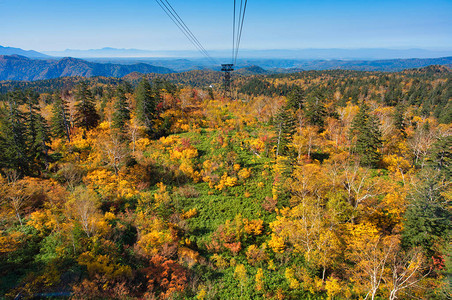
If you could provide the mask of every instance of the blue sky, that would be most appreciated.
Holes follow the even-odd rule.
[[[242,48],[251,49],[353,48],[395,48],[452,49],[452,0],[391,0],[358,1],[322,0],[249,0],[242,40]],[[193,46],[163,12],[154,0],[143,1],[139,0],[0,0],[0,45],[36,50],[93,49],[105,47],[147,49],[145,50],[192,50]],[[232,0],[170,0],[170,2],[207,50],[228,49],[232,47]]]

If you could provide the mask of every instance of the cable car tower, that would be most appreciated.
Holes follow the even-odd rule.
[[[232,81],[231,76],[231,72],[234,71],[234,65],[232,64],[222,64],[221,67],[222,65],[221,71],[225,72],[224,73],[224,82],[223,80],[224,92],[225,96],[231,96],[231,83]]]
[[[221,71],[224,72],[224,78],[223,83],[225,96],[232,96],[231,88],[232,82],[232,73],[234,70],[234,65],[236,64],[241,38],[247,4],[247,0],[233,0],[233,34],[232,57],[231,63],[227,64],[221,64]],[[156,2],[187,38],[199,51],[203,55],[215,65],[219,64],[209,54],[193,33],[175,10],[168,0],[155,0]]]

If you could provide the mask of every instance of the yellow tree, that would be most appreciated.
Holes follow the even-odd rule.
[[[349,165],[350,164],[344,164],[341,177],[342,181],[343,188],[347,194],[347,198],[350,203],[356,210],[360,204],[366,200],[375,196],[378,194],[376,182],[371,176],[370,171],[364,168],[359,167],[357,163]]]
[[[361,223],[354,225],[349,223],[348,228],[349,236],[347,246],[347,258],[356,264],[350,269],[351,275],[351,279],[355,285],[355,289],[359,292],[366,292],[365,299],[369,298],[374,300],[378,292],[388,270],[387,264],[394,253],[399,240],[399,236],[384,236],[380,234],[375,226],[369,223]]]
[[[97,196],[95,192],[86,188],[80,186],[76,187],[69,197],[68,203],[67,201],[66,206],[66,210],[69,215],[80,223],[81,227],[88,237],[91,237],[96,232],[98,219],[99,216]]]
[[[262,292],[263,292],[265,287],[264,280],[264,274],[262,268],[259,268],[257,271],[255,278],[255,287],[257,291]]]
[[[247,272],[245,266],[242,264],[238,264],[235,269],[234,273],[234,277],[239,281],[241,289],[241,296],[243,293],[243,288],[246,284],[247,280]]]
[[[9,200],[9,205],[13,208],[15,215],[20,223],[21,227],[23,224],[21,215],[21,211],[27,200],[30,199],[30,195],[27,191],[27,186],[25,182],[21,181],[17,181],[9,184],[9,188],[7,192],[6,199]]]
[[[279,214],[274,222],[270,223],[270,227],[272,230],[272,237],[269,244],[275,252],[282,252],[281,250],[285,247],[290,247],[295,251],[304,255],[306,261],[311,262],[311,252],[315,250],[316,244],[320,233],[322,221],[322,213],[317,201],[317,200],[311,197],[305,197],[301,203],[292,209],[286,208],[280,210]]]
[[[438,134],[437,130],[430,128],[436,123],[432,120],[424,120],[419,118],[414,119],[419,122],[416,130],[409,140],[408,145],[414,157],[414,164],[420,164],[423,168],[425,164],[425,158],[428,154],[431,147],[433,143],[437,140]]]
[[[99,150],[103,153],[103,160],[108,166],[112,167],[116,175],[118,174],[120,168],[124,163],[125,159],[128,154],[128,150],[119,133],[112,130],[109,130],[97,137]]]
[[[322,229],[319,234],[315,244],[316,246],[313,253],[314,262],[322,268],[322,280],[324,281],[326,278],[326,272],[327,268],[333,264],[336,260],[342,250],[342,246],[339,238],[333,227],[333,223],[331,223],[330,226],[322,226]]]
[[[296,168],[292,175],[293,181],[291,184],[291,189],[293,196],[290,203],[300,203],[305,198],[309,196],[315,198],[320,199],[325,197],[325,196],[331,188],[331,183],[329,179],[326,175],[326,171],[324,170],[323,166],[318,163],[311,163]]]
[[[396,300],[401,291],[409,289],[413,287],[429,275],[432,269],[427,269],[425,265],[425,259],[422,253],[422,248],[415,248],[408,251],[402,251],[399,245],[396,246],[398,251],[394,251],[389,261],[390,272],[385,280],[389,293],[389,300]]]
[[[64,164],[63,164],[58,172],[58,175],[65,179],[67,186],[70,190],[73,190],[75,186],[81,182],[83,177],[84,173],[83,169],[75,164],[69,162]]]
[[[3,205],[11,208],[15,216],[19,222],[22,227],[23,223],[21,215],[23,208],[31,197],[30,181],[26,179],[19,179],[19,173],[14,170],[7,173],[7,179],[1,178],[2,183],[3,187],[2,191],[3,195]]]
[[[336,215],[345,213],[342,212],[344,204],[337,201],[342,195],[333,196],[330,191],[334,187],[324,168],[319,164],[307,164],[296,169],[293,174],[293,181],[291,185],[292,198],[290,202],[295,207],[281,209],[275,221],[270,224],[273,232],[272,237],[269,243],[275,252],[279,252],[286,247],[293,248],[293,250],[304,255],[306,262],[319,266],[323,269],[323,273],[322,277],[324,280],[327,267],[333,262],[340,248],[340,243],[336,231],[341,220]]]
[[[136,147],[136,143],[139,138],[145,134],[146,127],[143,124],[136,116],[133,112],[131,115],[131,119],[127,122],[127,130],[130,137],[130,139],[132,147],[132,153],[135,153]]]

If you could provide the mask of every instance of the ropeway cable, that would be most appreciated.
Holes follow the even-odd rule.
[[[241,39],[246,10],[247,4],[247,0],[243,1],[243,0],[240,1],[240,8],[238,11],[238,16],[237,13],[237,5],[236,0],[234,0],[233,17],[233,40],[232,63],[236,64],[237,59],[240,46]]]
[[[217,64],[217,63],[209,54],[186,24],[175,10],[167,0],[155,0],[162,9],[187,38],[200,52],[202,54],[208,58],[212,63]]]

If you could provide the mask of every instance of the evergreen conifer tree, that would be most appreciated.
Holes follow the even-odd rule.
[[[394,116],[394,125],[397,130],[404,138],[406,137],[406,133],[405,128],[406,130],[406,125],[404,116],[404,112],[405,108],[403,105],[400,104],[396,106],[396,108]]]
[[[293,86],[289,93],[287,97],[287,105],[295,111],[296,111],[303,108],[304,101],[305,99],[305,95],[303,89],[298,86]]]
[[[128,107],[128,104],[127,99],[125,94],[125,90],[121,87],[119,87],[116,92],[116,97],[117,99],[114,106],[115,110],[113,116],[113,126],[114,128],[123,129],[127,121],[130,120],[130,111]]]
[[[0,124],[0,161],[1,167],[14,169],[19,172],[20,175],[26,175],[29,171],[29,159],[27,153],[26,136],[27,132],[25,124],[25,115],[20,111],[19,106],[24,103],[23,93],[19,91],[16,91],[8,93],[6,105],[2,110]]]
[[[290,106],[287,104],[280,108],[276,116],[275,121],[275,127],[277,136],[276,157],[280,155],[290,155],[290,145],[293,139],[293,136],[296,130],[296,120],[294,116],[294,112]]]
[[[381,155],[380,148],[382,147],[381,134],[379,128],[378,121],[376,118],[369,114],[369,109],[364,102],[361,106],[359,111],[352,122],[351,131],[351,135],[355,137],[356,139],[353,151],[359,155],[361,164],[367,166],[376,168],[381,159]]]
[[[52,106],[51,129],[53,135],[61,138],[66,137],[70,142],[70,127],[68,117],[68,110],[66,101],[62,99],[59,95],[55,94],[54,97],[54,101]]]
[[[155,95],[151,85],[147,79],[143,78],[138,85],[135,92],[136,108],[136,113],[139,120],[142,121],[147,128],[149,134],[153,134],[155,131],[153,127],[156,116],[156,109],[157,103]]]
[[[305,109],[305,116],[307,117],[308,121],[311,125],[318,126],[320,132],[324,131],[325,120],[327,113],[326,109],[322,102],[321,101],[322,97],[318,92],[308,97]]]
[[[432,151],[427,160],[427,167],[431,168],[438,171],[443,181],[450,182],[452,178],[452,136],[445,136],[439,138],[433,145],[430,150]]]
[[[445,196],[450,188],[450,163],[447,167],[443,165],[441,169],[436,169],[438,166],[431,165],[426,167],[419,175],[420,179],[411,198],[411,202],[405,213],[405,217],[403,239],[405,245],[413,247],[417,246],[421,246],[429,257],[438,252],[438,246],[448,242],[452,228],[451,221],[452,215],[447,206],[449,202]]]
[[[34,169],[39,172],[43,166],[48,164],[48,144],[50,140],[49,128],[46,120],[42,117],[38,101],[39,94],[29,91],[25,94],[27,110],[25,117],[26,129],[27,151]]]
[[[96,111],[94,100],[92,94],[88,88],[88,86],[85,82],[81,82],[78,87],[75,95],[78,102],[76,105],[75,122],[77,126],[87,130],[97,127],[100,117]]]

